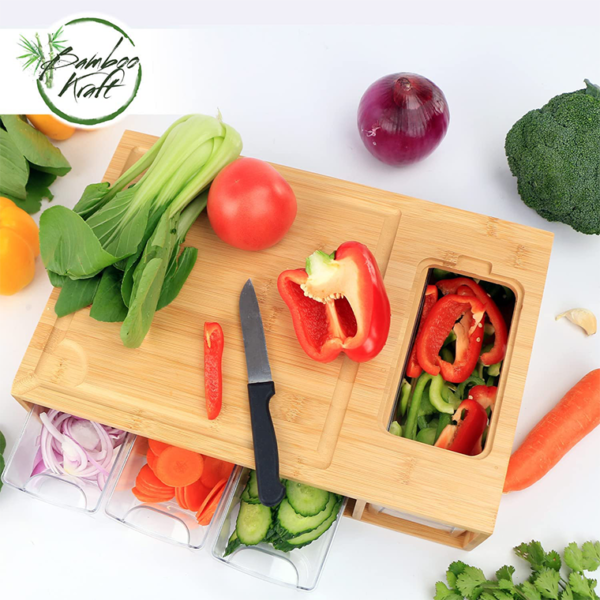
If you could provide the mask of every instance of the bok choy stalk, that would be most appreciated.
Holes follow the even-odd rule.
[[[124,321],[120,336],[127,347],[139,347],[148,331],[155,311],[164,307],[176,297],[192,269],[197,255],[197,249],[187,247],[179,256],[179,250],[189,228],[205,206],[208,186],[221,169],[239,156],[242,146],[240,136],[234,129],[215,118],[201,115],[190,115],[177,120],[151,148],[111,186],[107,183],[89,184],[73,211],[59,205],[46,210],[40,220],[40,244],[42,258],[53,284],[62,288],[57,304],[59,317],[92,303],[91,317],[103,321]]]

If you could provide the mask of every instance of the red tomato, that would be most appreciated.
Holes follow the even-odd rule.
[[[210,222],[216,234],[225,242],[240,249],[257,251],[271,247],[283,238],[293,223],[297,212],[296,198],[290,186],[280,174],[268,163],[254,158],[239,158],[221,170],[211,185],[208,198],[207,211]]]

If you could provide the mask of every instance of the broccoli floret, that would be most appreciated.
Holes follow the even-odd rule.
[[[540,109],[530,111],[514,124],[506,138],[505,149],[511,173],[517,177],[519,193],[524,203],[549,221],[560,221],[585,234],[600,234],[600,88],[585,80],[587,88],[556,96]]]

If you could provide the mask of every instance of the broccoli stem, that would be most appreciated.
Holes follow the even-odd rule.
[[[597,98],[600,98],[600,86],[597,85],[590,82],[588,79],[584,79],[584,83],[586,84],[586,94],[590,95]]]

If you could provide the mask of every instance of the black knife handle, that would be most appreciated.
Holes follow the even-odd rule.
[[[269,401],[275,393],[274,382],[253,383],[248,384],[248,390],[250,402],[250,409],[259,499],[263,505],[271,507],[277,505],[283,498],[285,494],[285,489],[279,478],[279,463],[277,442],[269,407]]]

